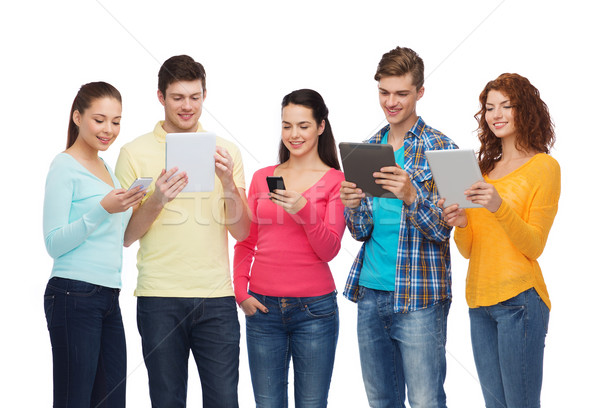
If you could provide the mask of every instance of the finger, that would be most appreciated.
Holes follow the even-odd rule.
[[[176,172],[177,174],[178,168],[176,167],[174,167],[167,171],[166,172],[163,168],[163,172],[161,173],[161,177],[163,181],[165,181],[171,178]]]

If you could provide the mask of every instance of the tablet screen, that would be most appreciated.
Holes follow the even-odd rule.
[[[394,194],[375,183],[374,172],[378,172],[382,167],[395,166],[396,164],[392,145],[386,144],[356,143],[346,142],[339,143],[340,154],[346,181],[353,182],[368,195],[375,197],[396,198]]]
[[[168,133],[166,136],[166,170],[176,167],[181,171],[186,171],[188,178],[188,183],[182,192],[209,192],[214,190],[215,176],[215,163],[214,156],[216,149],[216,135],[211,132],[201,132],[197,133]]]
[[[471,149],[456,149],[452,150],[433,150],[425,152],[434,180],[441,198],[446,198],[444,205],[446,207],[453,204],[457,204],[462,208],[479,208],[481,205],[473,203],[465,198],[464,191],[476,182],[483,180],[483,178],[475,156],[475,152]]]

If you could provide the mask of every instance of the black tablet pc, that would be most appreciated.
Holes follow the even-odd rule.
[[[374,172],[378,172],[383,167],[394,166],[396,165],[393,147],[388,144],[354,143],[350,142],[341,142],[339,146],[343,169],[346,181],[353,182],[369,196],[391,198],[396,198],[394,194],[375,183]]]

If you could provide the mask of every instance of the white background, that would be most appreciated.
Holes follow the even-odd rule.
[[[3,239],[0,271],[2,275],[0,368],[3,380],[0,406],[51,406],[52,389],[51,350],[43,311],[42,296],[52,263],[43,245],[41,218],[45,176],[51,159],[64,148],[70,106],[80,84],[104,79],[117,87],[123,95],[122,132],[104,157],[113,167],[121,145],[150,130],[164,113],[156,98],[157,73],[161,63],[170,56],[185,53],[205,64],[208,94],[202,119],[204,127],[236,142],[242,149],[248,183],[255,169],[275,163],[280,127],[280,98],[294,89],[309,87],[320,91],[331,111],[330,118],[337,141],[363,141],[383,125],[384,116],[378,105],[374,71],[381,55],[397,45],[412,47],[424,58],[426,70],[425,93],[417,112],[463,147],[477,148],[474,114],[478,108],[478,96],[485,83],[504,72],[517,72],[529,78],[540,90],[556,124],[557,141],[553,154],[562,167],[562,193],[557,218],[540,261],[553,303],[547,340],[542,405],[549,407],[593,406],[599,381],[597,292],[600,282],[598,261],[598,153],[597,100],[599,93],[598,10],[588,1],[430,1],[356,2],[352,1],[244,2],[81,0],[2,2],[0,31],[3,137],[0,151],[3,181],[1,206]],[[454,300],[449,317],[446,389],[449,407],[483,407],[483,403],[471,352],[464,282],[467,264],[453,247]],[[341,327],[329,406],[367,407],[357,355],[355,305],[339,296]],[[149,406],[147,382],[135,320],[135,248],[126,249],[121,302],[128,344],[128,404],[134,407]],[[339,255],[331,264],[340,293],[358,246],[347,232]],[[253,406],[245,346],[242,340],[239,395],[241,407]],[[199,379],[191,363],[188,397],[189,406],[201,406]]]

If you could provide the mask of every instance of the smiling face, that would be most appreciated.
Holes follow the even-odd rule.
[[[306,107],[301,105],[289,104],[282,109],[282,141],[285,146],[290,152],[290,158],[304,156],[308,154],[314,154],[318,156],[318,140],[325,128],[325,123],[324,119],[318,126],[314,118],[312,109]]]
[[[79,133],[75,143],[81,144],[83,148],[99,151],[105,151],[114,141],[119,134],[122,108],[121,104],[117,99],[109,97],[102,97],[104,98],[95,99],[86,110],[82,113],[77,110],[73,111],[73,122],[79,127]]]
[[[490,90],[487,96],[485,118],[488,126],[496,137],[503,139],[504,142],[516,139],[517,132],[513,112],[513,107],[508,97],[500,91],[494,90]]]
[[[388,121],[392,127],[406,127],[410,128],[417,120],[416,107],[416,103],[423,95],[424,91],[424,87],[417,89],[413,83],[412,74],[408,74],[401,76],[385,76],[381,78],[378,83],[380,105]]]
[[[158,90],[158,97],[165,110],[165,120],[163,126],[164,130],[168,133],[196,132],[198,124],[202,111],[203,102],[206,96],[206,92],[202,89],[202,83],[199,79],[192,81],[181,81],[173,82],[167,86],[165,94]]]

